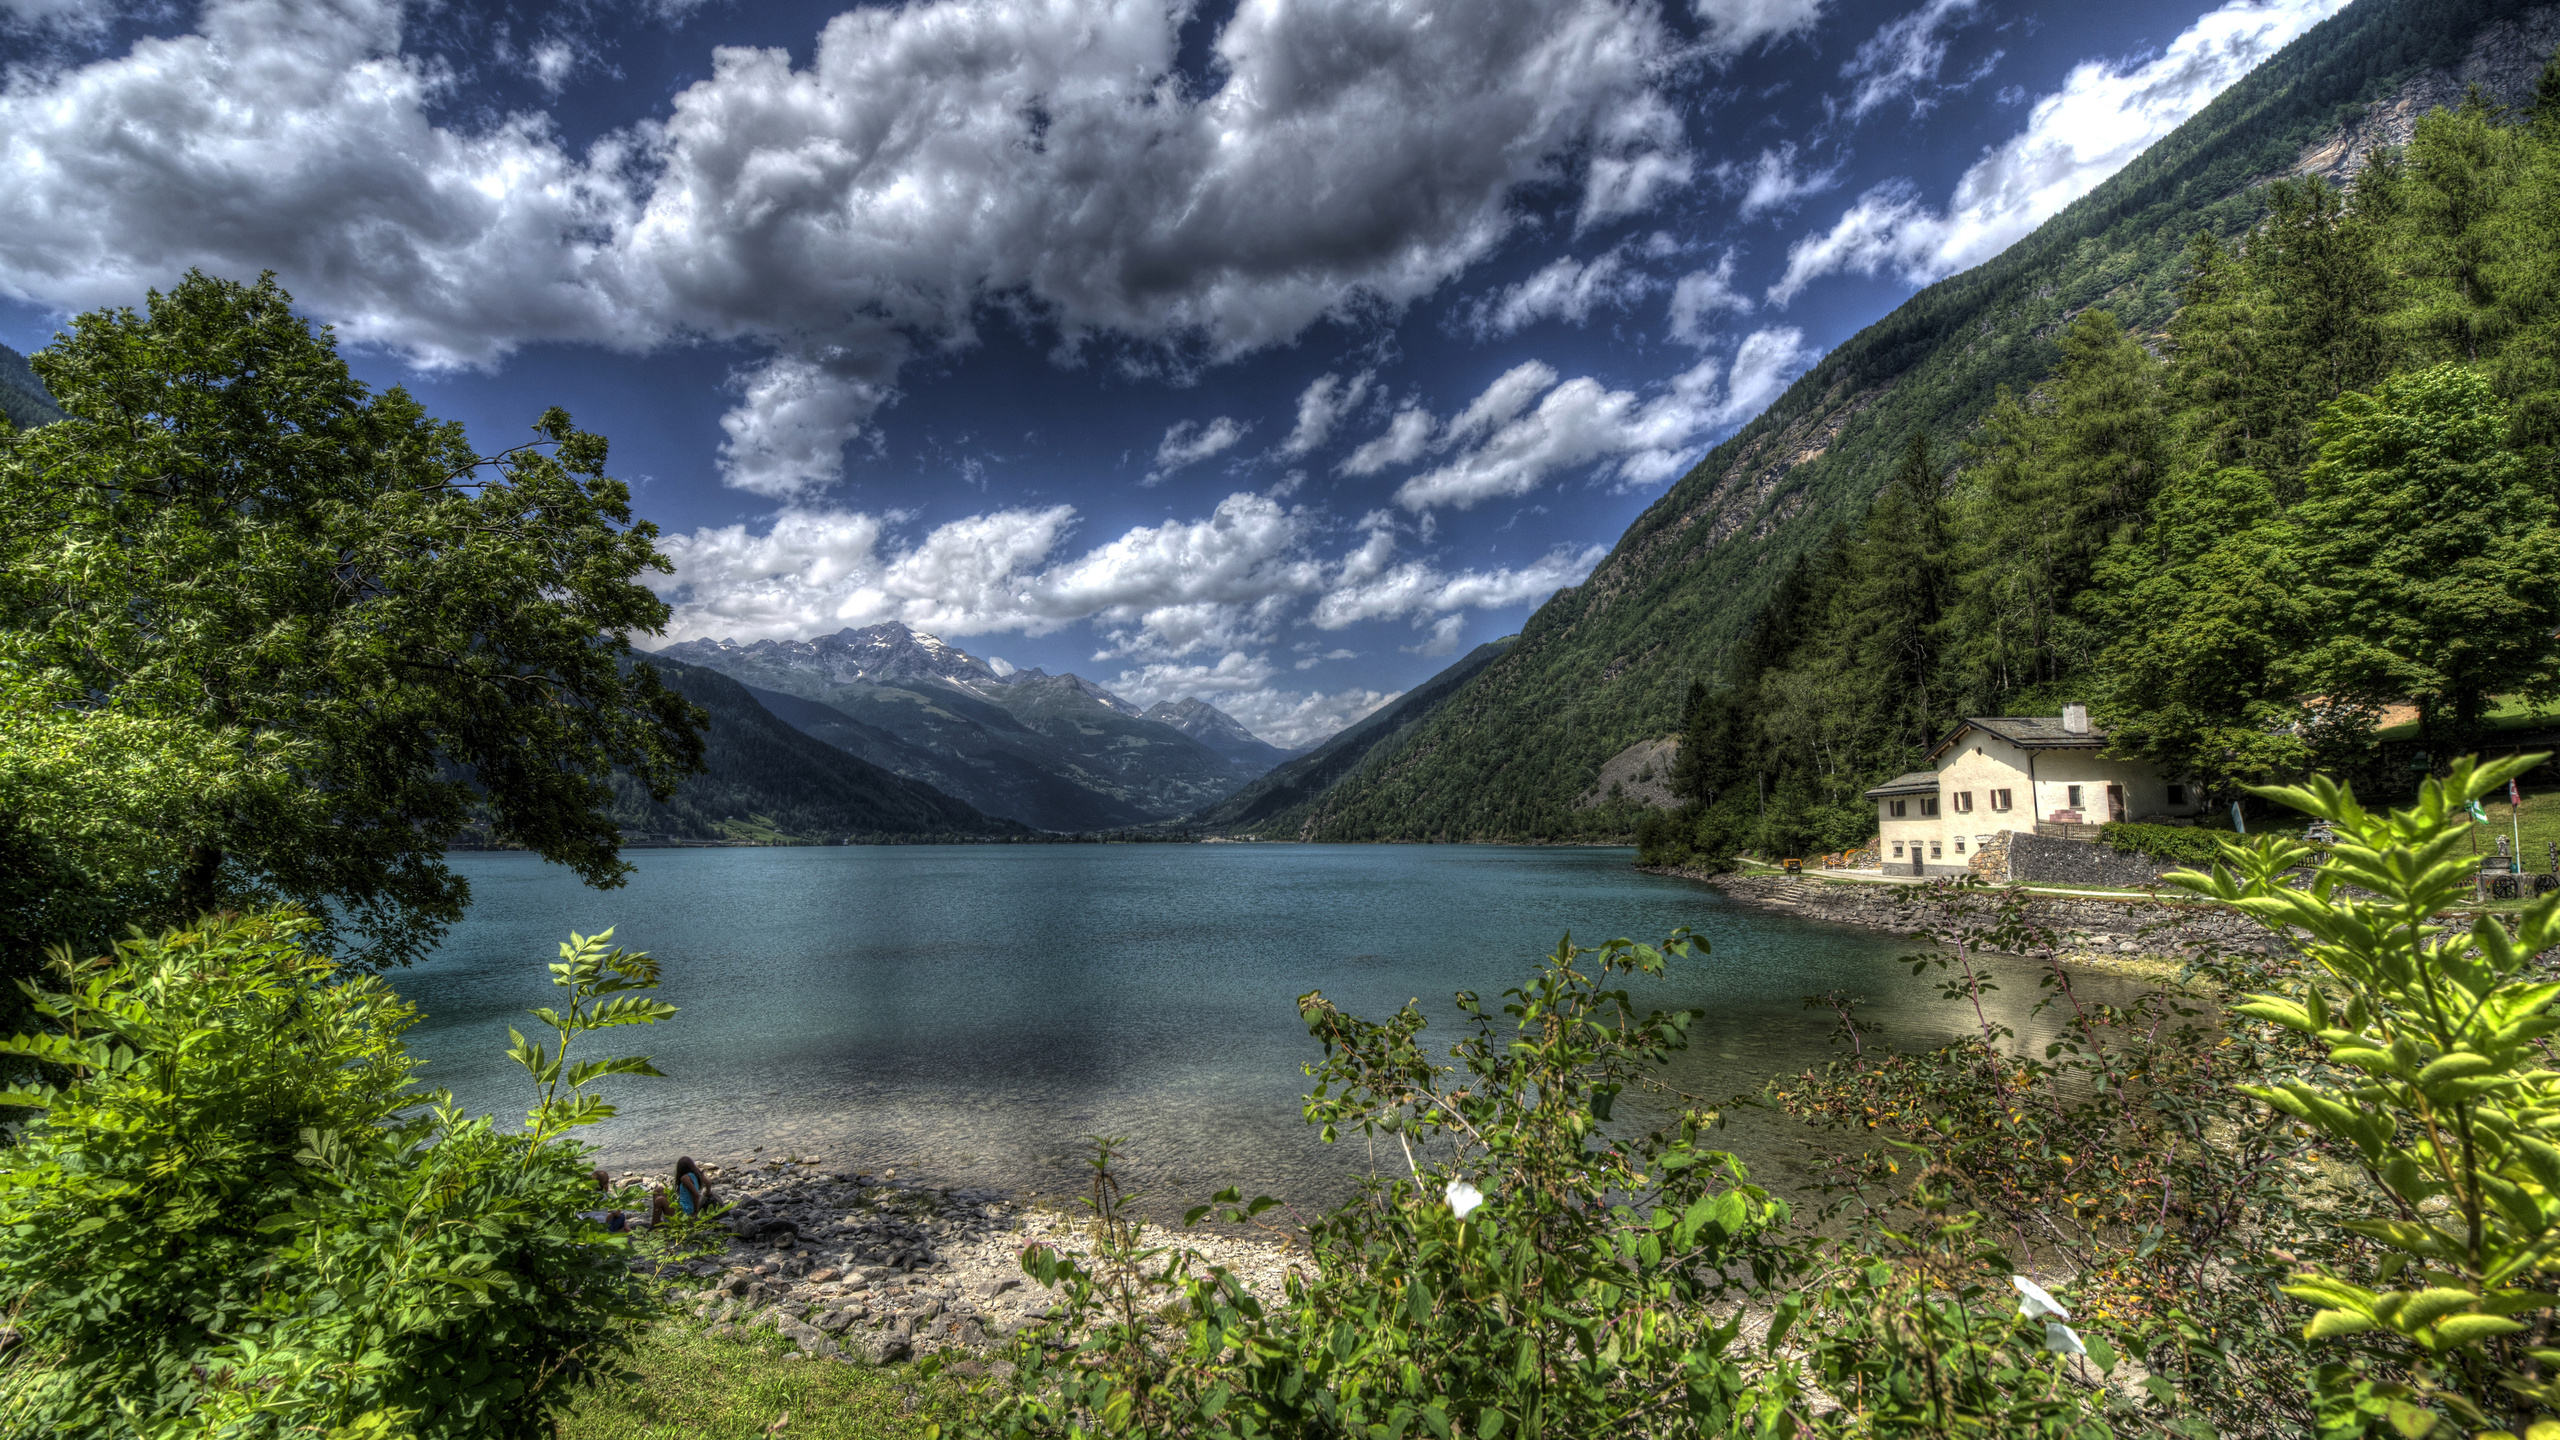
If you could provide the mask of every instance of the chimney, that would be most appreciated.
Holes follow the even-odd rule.
[[[2066,734],[2084,735],[2089,732],[2089,722],[2085,705],[2077,703],[2064,705],[2062,713],[2062,728]]]

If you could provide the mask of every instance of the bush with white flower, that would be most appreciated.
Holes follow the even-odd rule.
[[[1647,1134],[1614,1120],[1618,1098],[1683,1043],[1694,1012],[1641,1012],[1608,976],[1661,972],[1667,959],[1702,949],[1682,934],[1655,948],[1620,940],[1592,949],[1563,942],[1529,983],[1505,994],[1499,1023],[1472,993],[1458,998],[1473,1024],[1443,1064],[1420,1043],[1425,1018],[1411,1005],[1381,1023],[1348,1016],[1315,993],[1300,1008],[1324,1051],[1305,1113],[1329,1141],[1351,1132],[1384,1140],[1402,1167],[1305,1232],[1310,1255],[1285,1304],[1270,1310],[1175,1246],[1157,1247],[1127,1215],[1102,1155],[1094,1195],[1100,1252],[1090,1261],[1037,1250],[1025,1267],[1064,1298],[1049,1327],[1016,1345],[1017,1382],[998,1400],[990,1430],[1010,1437],[1086,1433],[1191,1437],[1303,1435],[1718,1435],[1777,1423],[1800,1395],[1759,1385],[1784,1334],[1748,1325],[1743,1302],[1780,1282],[1797,1258],[1771,1238],[1788,1214],[1728,1156],[1698,1146],[1715,1114],[1686,1108]],[[1270,1206],[1221,1195],[1223,1219],[1253,1221]],[[1154,1320],[1179,1297],[1180,1326]]]

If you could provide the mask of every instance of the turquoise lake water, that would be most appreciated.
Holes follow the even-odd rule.
[[[1666,1079],[1691,1093],[1723,1097],[1828,1058],[1831,1016],[1804,1010],[1800,997],[1837,986],[1865,996],[1898,1045],[1936,1043],[1971,1019],[1893,962],[1910,940],[1741,908],[1704,884],[1635,873],[1627,849],[1444,846],[1044,845],[635,851],[629,885],[601,893],[527,854],[459,853],[449,858],[475,891],[470,915],[433,959],[391,978],[428,1016],[410,1038],[426,1075],[474,1109],[520,1115],[530,1086],[504,1055],[507,1027],[553,996],[545,969],[569,931],[602,931],[661,960],[673,1021],[591,1035],[596,1053],[648,1052],[668,1077],[609,1082],[622,1114],[589,1133],[612,1164],[663,1171],[678,1154],[732,1161],[787,1152],[942,1182],[1051,1194],[1078,1186],[1087,1135],[1125,1135],[1135,1172],[1174,1204],[1228,1184],[1311,1204],[1337,1197],[1372,1159],[1361,1141],[1323,1147],[1298,1116],[1315,1047],[1295,1014],[1296,996],[1317,989],[1352,1013],[1381,1019],[1409,997],[1421,998],[1441,1047],[1456,1038],[1454,990],[1495,995],[1526,977],[1566,930],[1585,943],[1622,935],[1649,941],[1687,925],[1713,948],[1639,991],[1645,1001],[1707,1012]],[[1804,1141],[1795,1127],[1745,1112],[1723,1141],[1781,1185],[1797,1172]],[[2023,1030],[2035,983],[2013,962],[2001,1012]]]

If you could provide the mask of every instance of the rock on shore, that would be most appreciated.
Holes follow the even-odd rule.
[[[1022,1206],[997,1191],[947,1188],[799,1163],[769,1163],[750,1169],[706,1165],[719,1199],[733,1207],[721,1220],[731,1237],[724,1254],[677,1262],[641,1262],[639,1269],[699,1287],[690,1311],[726,1334],[770,1330],[804,1357],[888,1363],[939,1351],[986,1352],[1049,1315],[1056,1297],[1023,1272],[1022,1249],[1037,1242],[1077,1255],[1088,1253],[1088,1225],[1071,1216]],[[1283,1275],[1299,1253],[1277,1241],[1189,1233],[1181,1241],[1229,1270],[1268,1302],[1281,1299]]]
[[[2031,896],[2026,903],[2027,920],[2066,936],[2063,958],[2124,968],[2128,957],[2183,963],[2201,948],[2276,953],[2285,944],[2250,917],[2216,905],[2139,897]],[[1778,875],[1659,870],[1710,883],[1736,901],[1751,907],[1903,934],[1917,934],[1929,919],[1919,886],[1794,879]]]

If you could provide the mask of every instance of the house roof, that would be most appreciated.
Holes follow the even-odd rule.
[[[1873,799],[1922,794],[1935,793],[1939,786],[1939,777],[1935,771],[1916,771],[1907,773],[1865,792],[1867,798]]]
[[[1979,729],[2019,747],[2027,749],[2096,749],[2105,747],[2109,739],[2108,730],[2093,724],[2079,733],[2065,731],[2061,716],[2044,717],[1970,717],[1963,720],[1929,752],[1928,758],[1933,761],[1963,738],[1969,730]]]

